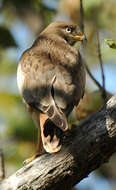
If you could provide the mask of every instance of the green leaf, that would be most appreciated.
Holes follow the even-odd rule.
[[[111,48],[116,49],[116,39],[105,39],[105,41],[109,46]]]
[[[0,47],[5,48],[14,47],[12,46],[17,47],[16,43],[12,36],[10,32],[6,27],[2,26],[0,26]]]

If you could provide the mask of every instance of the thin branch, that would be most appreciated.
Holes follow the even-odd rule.
[[[101,85],[95,78],[91,72],[88,66],[85,61],[84,59],[84,63],[86,64],[84,64],[87,72],[90,77],[95,83],[99,88],[101,90],[103,90],[103,87]]]
[[[83,49],[82,47],[83,51],[84,61],[84,63],[86,70],[91,79],[92,79],[101,91],[102,91],[103,97],[105,97],[104,99],[106,100],[106,99],[105,84],[105,82],[103,86],[101,86],[101,85],[95,78],[91,72],[85,60],[85,53],[83,45],[83,42],[82,45]],[[83,4],[83,0],[80,0],[80,27],[82,32],[84,33],[84,13]],[[102,58],[101,60],[100,58],[101,62],[99,63],[102,63]],[[103,71],[101,68],[102,72],[103,74]],[[100,56],[101,58],[101,53]],[[100,52],[99,50],[98,52]]]
[[[80,0],[80,27],[82,32],[84,33],[84,17],[83,4],[83,0]]]
[[[3,153],[2,149],[0,149],[0,183],[5,177],[5,173],[4,164],[4,160]]]
[[[102,59],[101,52],[100,43],[98,29],[97,31],[97,44],[98,56],[101,70],[102,78],[102,87],[104,87],[100,90],[102,90],[102,96],[105,104],[106,100],[106,96],[107,98],[105,87],[105,77],[104,72]]]

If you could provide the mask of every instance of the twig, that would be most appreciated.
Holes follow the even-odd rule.
[[[106,100],[107,95],[106,97],[105,83],[105,77],[104,72],[102,59],[101,54],[100,43],[98,29],[97,32],[97,48],[99,61],[101,70],[102,78],[102,87],[104,87],[100,90],[102,90],[102,97],[104,101],[105,104]]]
[[[4,160],[3,153],[2,149],[0,149],[0,183],[5,177],[5,173],[4,164]]]
[[[80,27],[82,32],[84,33],[84,17],[83,4],[83,0],[80,0]]]
[[[84,59],[85,65],[84,63],[87,73],[88,73],[90,77],[95,83],[99,88],[101,91],[103,88],[99,82],[95,79],[88,66],[85,61]]]
[[[87,72],[90,77],[95,83],[102,92],[104,98],[102,99],[106,100],[106,97],[105,84],[103,86],[95,79],[88,66],[85,60],[85,52],[83,47],[83,43],[82,45],[83,52],[84,58],[84,64]],[[83,4],[83,0],[80,0],[80,27],[82,32],[84,33],[84,17]]]

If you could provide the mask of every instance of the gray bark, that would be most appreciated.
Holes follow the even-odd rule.
[[[100,110],[86,119],[77,126],[73,130],[69,136],[64,139],[64,144],[62,150],[58,154],[54,155],[45,154],[39,157],[31,163],[17,171],[16,173],[1,182],[0,189],[3,190],[46,190],[60,190],[58,189],[69,190],[74,185],[81,181],[83,178],[87,177],[89,173],[99,167],[104,163],[108,162],[109,159],[114,152],[116,152],[116,95],[114,95]]]

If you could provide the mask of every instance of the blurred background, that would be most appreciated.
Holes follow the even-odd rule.
[[[3,150],[5,159],[5,170],[6,176],[10,175],[22,166],[22,162],[33,154],[36,146],[36,129],[28,112],[24,105],[18,92],[16,80],[16,73],[18,62],[23,51],[30,47],[34,41],[34,40],[44,28],[50,23],[57,20],[60,21],[68,21],[76,23],[78,26],[80,23],[80,0],[4,0],[0,0],[0,146]],[[83,0],[84,13],[85,33],[88,39],[88,42],[86,48],[86,61],[94,77],[102,84],[102,79],[98,56],[96,34],[96,28],[98,29],[99,33],[101,51],[105,76],[105,86],[109,96],[116,92],[116,50],[111,48],[106,44],[104,39],[111,39],[116,38],[116,0],[112,0],[108,1],[104,0]],[[99,169],[89,175],[90,176],[82,181],[74,188],[80,190],[99,190],[103,189],[108,190],[116,190],[116,155],[113,155],[109,163],[104,165]],[[78,107],[69,119],[70,124],[71,124],[84,118],[88,115],[99,109],[103,103],[100,90],[93,81],[87,74],[86,94]]]

